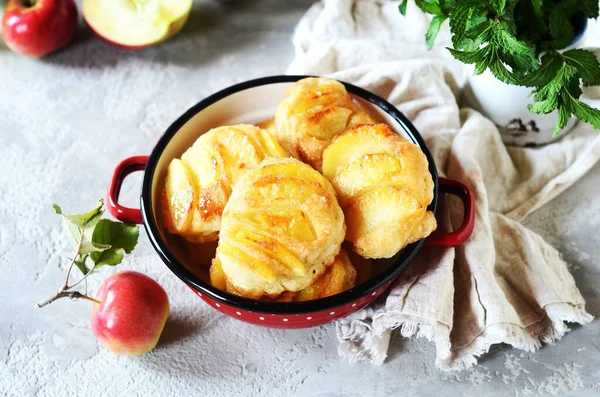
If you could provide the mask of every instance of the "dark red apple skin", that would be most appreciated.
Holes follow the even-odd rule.
[[[151,278],[141,273],[133,271],[121,271],[110,276],[102,282],[96,297],[101,303],[95,304],[92,315],[92,332],[101,345],[118,354],[135,355],[146,353],[155,347],[166,322],[169,312],[169,303],[167,295],[163,288]]]
[[[15,52],[29,57],[38,58],[64,47],[73,37],[77,26],[78,14],[77,8],[73,0],[35,0],[35,6],[25,7],[26,1],[22,0],[8,0],[2,20],[2,32],[4,40],[8,47]]]

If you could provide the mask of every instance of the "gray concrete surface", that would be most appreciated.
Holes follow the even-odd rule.
[[[212,1],[198,2],[183,33],[164,44],[138,53],[119,50],[100,42],[82,27],[73,46],[40,62],[21,58],[0,47],[0,271],[0,396],[132,396],[195,395],[218,396],[251,395],[272,396],[296,395],[311,396],[439,396],[529,396],[533,395],[600,396],[600,321],[574,329],[560,341],[531,354],[497,345],[473,370],[455,373],[439,372],[434,365],[434,348],[428,341],[393,338],[389,360],[381,367],[343,362],[338,356],[333,326],[291,331],[265,329],[246,325],[216,313],[196,297],[159,261],[143,232],[136,252],[122,267],[138,269],[160,281],[171,298],[172,313],[159,346],[150,354],[136,358],[117,356],[97,346],[89,328],[90,304],[61,300],[42,310],[34,308],[34,303],[52,293],[62,281],[66,257],[70,253],[51,205],[55,201],[68,211],[86,210],[104,195],[113,166],[126,156],[148,153],[164,129],[191,104],[227,85],[259,76],[283,73],[294,55],[290,41],[293,28],[311,0],[278,1],[270,0],[223,5]],[[600,316],[600,267],[597,261],[600,247],[600,164],[575,186],[526,220],[526,224],[549,240],[565,256],[593,315]],[[136,206],[140,179],[138,175],[128,179],[124,189],[125,202]],[[105,269],[89,284],[92,291],[102,278],[116,269]]]

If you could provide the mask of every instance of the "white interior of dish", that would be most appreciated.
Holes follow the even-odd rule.
[[[158,193],[161,191],[167,167],[173,158],[180,157],[186,149],[190,147],[198,137],[212,128],[228,125],[243,123],[255,124],[273,117],[278,104],[283,98],[291,82],[283,82],[254,87],[234,93],[216,102],[200,111],[187,122],[180,129],[172,138],[164,150],[156,166],[152,186],[152,203],[159,203]],[[379,116],[381,121],[390,125],[395,131],[410,140],[410,138],[396,120],[380,108],[361,98],[355,98],[362,104],[371,110],[373,115]],[[156,218],[156,206],[153,205],[153,212]]]

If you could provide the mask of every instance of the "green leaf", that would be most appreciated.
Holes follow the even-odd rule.
[[[587,50],[579,49],[573,49],[562,54],[567,64],[576,67],[583,81],[584,85],[591,86],[600,85],[600,64],[594,53]]]
[[[74,263],[79,270],[84,274],[82,275],[86,275],[90,270],[85,263],[87,258],[88,258],[88,255],[82,255],[84,256],[80,256],[79,259],[75,260]]]
[[[489,2],[492,9],[499,15],[503,14],[506,4],[506,0],[490,0]]]
[[[527,86],[532,87],[540,87],[549,84],[556,76],[559,71],[565,62],[560,57],[557,53],[557,56],[544,56],[542,59],[542,66],[537,70],[527,75],[522,78],[522,83]]]
[[[460,48],[460,42],[465,38],[465,34],[468,28],[470,20],[472,16],[474,11],[474,7],[468,3],[466,4],[458,5],[451,10],[450,15],[450,28],[452,35],[452,40],[453,44],[456,48]]]
[[[503,55],[503,60],[509,64],[515,70],[522,72],[531,70],[535,70],[538,66],[538,62],[536,58],[534,49],[518,39],[500,25],[496,25],[494,31],[492,39],[492,43],[500,50]]]
[[[451,48],[447,48],[454,57],[458,60],[464,63],[471,64],[481,62],[485,60],[490,50],[489,46],[487,46],[474,51],[464,51],[456,50]]]
[[[408,0],[403,0],[399,5],[399,7],[398,8],[401,15],[406,16],[406,13]]]
[[[447,18],[446,16],[438,15],[432,19],[428,29],[426,33],[426,41],[427,47],[430,51],[432,49],[436,38],[438,34],[443,23]]]
[[[82,214],[64,214],[60,206],[53,204],[53,207],[56,213],[62,216],[66,230],[67,230],[70,243],[75,248],[79,245],[83,238],[86,228],[88,224],[93,225],[99,220],[103,213],[103,200],[100,199],[96,207],[90,211]]]
[[[600,129],[600,110],[593,108],[586,104],[574,98],[570,95],[565,95],[565,102],[571,109],[574,114],[581,120],[588,123],[592,124],[595,129]]]
[[[490,40],[492,36],[492,21],[486,21],[484,22],[473,26],[467,30],[464,34],[465,38],[471,39],[477,42],[481,45],[481,44]]]
[[[488,69],[488,65],[487,61],[482,61],[475,64],[474,75],[480,75]]]
[[[113,266],[117,265],[121,263],[124,256],[123,250],[119,249],[115,249],[111,248],[101,253],[91,253],[90,256],[94,263],[97,268],[107,265],[109,266]]]
[[[440,6],[440,1],[438,0],[415,0],[416,5],[423,11],[427,13],[437,15],[442,13]]]
[[[564,9],[564,7],[555,7],[550,14],[549,23],[550,33],[554,41],[551,46],[556,49],[561,49],[569,45],[574,39],[574,30],[569,20],[570,16]]]
[[[123,248],[128,255],[134,248],[137,243],[139,235],[139,227],[135,225],[117,222],[107,219],[101,219],[94,230],[92,237],[92,242],[96,244],[109,244],[115,248]]]
[[[83,241],[80,248],[79,253],[79,255],[85,255],[89,254],[93,252],[102,252],[106,250],[111,248],[112,246],[108,244],[102,244],[96,243],[89,241]]]
[[[106,219],[101,219],[97,224],[92,235],[92,243],[97,246],[109,245],[109,248],[100,252],[91,252],[90,257],[97,267],[105,265],[116,265],[120,263],[125,253],[130,253],[134,248],[137,243],[139,235],[139,230],[138,226],[113,221]]]
[[[489,65],[490,70],[496,78],[508,84],[519,85],[519,81],[506,67],[499,58],[495,58]]]
[[[581,6],[585,15],[589,18],[596,18],[599,16],[600,10],[600,2],[597,0],[582,0],[581,2]]]
[[[61,208],[57,204],[53,204],[53,207],[56,213],[63,216],[66,219],[78,227],[83,229],[88,222],[93,218],[99,214],[101,215],[103,212],[102,208],[104,203],[103,199],[100,199],[97,204],[95,208],[85,213],[81,214],[72,214],[68,215],[63,213]]]
[[[528,105],[528,109],[532,112],[538,114],[547,114],[553,111],[557,108],[558,104],[557,97],[549,99],[532,104]]]
[[[535,21],[538,28],[539,29],[543,29],[544,32],[545,30],[544,15],[542,9],[543,1],[541,0],[531,0],[531,8],[535,16]]]
[[[558,121],[553,134],[556,137],[559,133],[567,124],[571,117],[571,113],[569,112],[565,106],[561,106],[558,108],[559,112],[558,111],[559,116]]]

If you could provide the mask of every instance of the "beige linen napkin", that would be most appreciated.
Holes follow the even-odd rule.
[[[426,139],[441,175],[460,180],[469,186],[476,195],[476,221],[473,235],[467,243],[455,249],[424,249],[398,280],[385,300],[337,323],[340,354],[354,360],[367,360],[380,365],[385,359],[391,330],[398,329],[402,335],[424,337],[435,343],[438,366],[448,369],[460,369],[475,365],[477,357],[488,351],[492,344],[505,343],[530,351],[561,337],[569,330],[564,322],[588,323],[593,319],[585,310],[585,303],[559,253],[539,236],[519,223],[523,218],[561,193],[591,168],[600,157],[600,134],[584,123],[560,141],[537,149],[509,148],[504,146],[493,123],[473,110],[459,108],[455,99],[467,73],[463,65],[451,59],[443,47],[448,44],[449,32],[442,32],[438,47],[427,53],[423,38],[429,20],[412,4],[408,8],[409,19],[398,15],[397,2],[370,0],[326,0],[314,5],[298,24],[294,38],[296,57],[287,73],[328,75],[361,86],[386,98],[411,119]],[[457,227],[461,220],[460,209],[450,203],[442,212],[442,221]],[[593,23],[589,30],[599,30]]]

